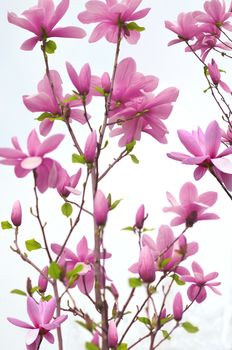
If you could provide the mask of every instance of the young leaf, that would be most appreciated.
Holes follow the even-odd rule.
[[[59,278],[61,274],[61,269],[59,265],[55,262],[53,262],[55,261],[51,262],[50,267],[49,265],[48,272],[49,276],[53,278],[54,279],[59,279]]]
[[[138,164],[139,164],[139,160],[138,159],[134,154],[130,154],[131,159],[133,163]]]
[[[137,320],[146,325],[151,325],[151,322],[148,318],[144,317],[137,317]]]
[[[130,153],[133,149],[136,144],[136,141],[134,140],[132,141],[126,145],[126,149],[127,153]]]
[[[161,319],[160,321],[160,325],[163,325],[173,319],[173,316],[168,316],[166,317]]]
[[[116,208],[122,200],[123,199],[120,199],[115,201],[111,204],[110,209],[111,210],[112,210]]]
[[[73,163],[86,164],[86,160],[85,160],[84,156],[76,154],[72,154],[72,161]]]
[[[117,350],[127,350],[127,344],[125,343],[121,343],[117,348]]]
[[[12,227],[11,223],[7,221],[2,221],[1,223],[1,227],[3,230],[7,229],[11,229]]]
[[[167,258],[163,260],[162,260],[159,265],[159,266],[161,269],[167,265],[171,259],[172,258]]]
[[[134,231],[134,228],[131,226],[126,227],[121,229],[122,230]]]
[[[85,344],[86,350],[99,350],[99,347],[96,345],[92,343],[88,342]]]
[[[182,326],[187,332],[192,333],[197,333],[199,330],[199,328],[193,325],[189,322],[186,322],[182,323]]]
[[[28,251],[30,251],[37,250],[42,248],[41,244],[34,239],[30,239],[30,240],[25,241],[25,245]]]
[[[27,295],[24,291],[17,289],[13,289],[13,291],[12,289],[10,293],[13,294],[15,294],[23,296],[27,296]]]
[[[57,46],[55,42],[52,40],[50,40],[46,42],[46,44],[45,49],[46,53],[50,54],[54,54],[56,50]]]
[[[61,210],[64,216],[68,217],[71,216],[72,212],[73,212],[72,205],[69,203],[64,203],[61,208]]]
[[[101,87],[96,86],[95,89],[97,92],[104,96],[105,94],[105,90]]]
[[[185,282],[182,280],[180,278],[177,274],[174,274],[169,277],[172,277],[174,281],[175,281],[177,285],[182,286],[180,285],[185,285]]]
[[[141,27],[134,22],[131,22],[126,25],[126,26],[128,30],[134,30],[140,32],[144,31],[145,29],[145,27]]]
[[[52,299],[52,295],[48,295],[46,296],[42,296],[42,301],[48,301]]]
[[[129,285],[131,288],[135,288],[141,286],[142,284],[142,282],[140,278],[129,278]]]
[[[42,113],[37,119],[36,117],[36,120],[41,121],[46,120],[44,119],[49,119],[53,117],[53,114],[51,113],[46,112]]]
[[[169,331],[163,330],[162,331],[163,337],[166,339],[170,340],[171,338],[168,332]]]

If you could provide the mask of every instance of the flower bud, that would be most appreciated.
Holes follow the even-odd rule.
[[[118,335],[116,325],[114,320],[112,320],[109,322],[108,335],[108,344],[110,348],[116,348],[118,341]]]
[[[106,93],[109,93],[110,91],[111,86],[111,82],[109,74],[107,72],[103,73],[103,74],[101,78],[102,87]]]
[[[142,204],[137,211],[136,216],[135,222],[135,226],[139,229],[142,229],[143,227],[143,226],[145,219],[144,215],[145,211],[145,208],[143,204]]]
[[[92,131],[94,132],[91,132],[86,141],[84,151],[84,156],[87,163],[93,163],[95,158],[97,146],[97,136],[96,131]]]
[[[16,201],[13,206],[11,214],[11,220],[13,224],[17,227],[21,225],[22,219],[22,213],[20,201]]]
[[[176,321],[180,321],[182,319],[183,311],[183,304],[182,297],[180,292],[178,292],[175,297],[174,299],[173,306],[173,316]]]
[[[107,200],[105,196],[101,190],[98,190],[95,195],[94,202],[94,217],[95,221],[98,226],[102,225],[106,225],[105,224],[107,220],[107,217],[109,209],[109,205]]]
[[[47,266],[43,268],[43,271],[42,269],[43,274],[40,274],[38,281],[38,284],[39,290],[42,294],[43,293],[46,291],[48,283],[48,278],[45,277],[48,277],[48,268]]]
[[[153,254],[151,250],[148,246],[143,246],[140,252],[138,271],[140,276],[144,282],[150,283],[154,281],[156,276],[155,271],[155,262]]]
[[[98,332],[94,332],[93,335],[93,337],[91,343],[97,346],[98,348],[99,346],[99,336]]]

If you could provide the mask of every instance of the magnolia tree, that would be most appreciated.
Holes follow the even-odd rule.
[[[218,272],[205,271],[197,257],[198,245],[188,233],[201,220],[214,220],[220,217],[210,210],[217,200],[217,192],[208,189],[203,193],[197,189],[197,184],[190,178],[183,179],[182,188],[167,193],[167,205],[162,209],[172,217],[155,230],[146,227],[149,220],[143,198],[137,205],[137,211],[130,215],[135,218],[121,229],[137,244],[135,262],[125,262],[123,268],[128,274],[128,280],[115,284],[110,270],[122,258],[119,244],[112,252],[107,247],[107,238],[115,232],[111,224],[111,215],[116,215],[122,199],[116,199],[113,187],[110,193],[105,190],[104,181],[110,177],[124,158],[132,160],[133,172],[139,161],[134,152],[140,147],[141,139],[146,142],[145,133],[153,140],[154,153],[157,143],[167,144],[167,120],[180,93],[176,87],[159,88],[159,79],[151,72],[150,76],[138,71],[135,57],[130,57],[130,44],[134,45],[142,39],[144,18],[149,15],[151,8],[143,8],[142,0],[98,0],[86,1],[81,12],[74,14],[82,28],[75,26],[60,27],[58,22],[64,17],[69,6],[69,0],[63,0],[56,4],[51,0],[39,0],[38,4],[19,15],[12,12],[8,13],[8,22],[30,32],[32,36],[22,43],[21,49],[27,51],[36,50],[44,67],[44,74],[38,83],[37,90],[23,96],[23,103],[36,119],[35,127],[24,142],[13,136],[11,147],[0,147],[0,164],[12,167],[16,177],[17,185],[27,176],[31,178],[31,190],[35,198],[29,211],[25,208],[22,199],[17,199],[13,205],[10,219],[2,221],[1,226],[14,232],[11,249],[25,264],[29,265],[33,274],[27,278],[25,290],[15,289],[11,292],[25,296],[22,300],[28,315],[24,320],[17,319],[17,310],[7,320],[16,327],[26,328],[26,349],[39,350],[47,341],[60,350],[67,348],[62,336],[62,326],[75,315],[76,326],[88,330],[82,348],[89,350],[102,350],[157,349],[180,327],[191,333],[197,332],[199,328],[188,320],[188,311],[195,304],[206,302],[207,293],[220,294]],[[205,92],[211,94],[219,109],[219,118],[210,122],[205,131],[196,125],[195,131],[178,129],[178,137],[183,146],[178,145],[177,151],[169,152],[165,162],[179,161],[194,168],[194,180],[200,180],[203,176],[214,177],[216,187],[232,200],[232,164],[228,156],[232,153],[232,139],[231,110],[229,102],[231,91],[221,68],[222,60],[231,58],[232,41],[230,37],[231,25],[231,8],[222,1],[213,0],[204,2],[204,8],[180,14],[176,23],[166,20],[165,27],[173,32],[173,39],[168,45],[181,44],[189,54],[194,55],[201,66],[207,85]],[[115,52],[111,71],[96,76],[91,68],[91,61],[79,67],[76,57],[66,64],[67,75],[70,80],[71,90],[63,91],[61,74],[51,66],[50,61],[56,50],[55,37],[72,38],[82,40],[86,35],[85,28],[94,22],[95,26],[87,40],[93,45],[99,39],[108,41],[108,49]],[[55,192],[55,200],[62,203],[60,212],[53,213],[53,217],[62,215],[67,227],[59,233],[59,240],[50,242],[49,231],[49,217],[43,214],[44,198],[49,191]],[[69,168],[62,163],[62,153],[59,161],[59,148],[64,139],[71,139],[68,155],[76,170],[71,174]],[[40,231],[40,238],[28,237],[24,240],[24,221],[27,214],[33,218],[34,229]],[[120,59],[120,47],[128,43],[128,57]],[[84,220],[92,222],[92,228],[84,233],[82,224]],[[101,112],[91,109],[91,103],[101,105]],[[37,262],[36,254],[40,255],[46,263]],[[56,133],[56,127],[62,128],[62,133]],[[70,244],[71,240],[76,242],[74,248]],[[111,146],[116,138],[117,146]],[[51,154],[56,149],[56,157]]]

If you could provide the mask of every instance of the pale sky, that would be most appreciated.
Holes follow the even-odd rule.
[[[109,252],[119,248],[121,257],[117,258],[117,250],[110,264],[110,270],[117,285],[126,280],[129,275],[127,269],[137,258],[137,240],[128,233],[122,232],[120,228],[133,224],[134,213],[143,202],[149,215],[147,226],[156,228],[155,235],[160,224],[168,224],[173,216],[162,213],[162,208],[167,205],[165,192],[169,191],[177,198],[181,185],[188,181],[194,182],[192,168],[173,161],[166,157],[168,151],[182,151],[176,132],[177,129],[193,130],[200,126],[204,130],[211,120],[215,119],[223,126],[219,111],[209,95],[202,93],[206,86],[201,67],[192,55],[184,53],[184,45],[178,45],[168,48],[167,43],[175,36],[164,28],[164,20],[175,21],[178,13],[202,9],[203,0],[143,0],[143,7],[153,7],[148,16],[140,22],[146,29],[138,45],[133,47],[123,42],[120,58],[133,57],[137,63],[137,70],[145,74],[151,74],[160,77],[159,91],[167,87],[174,86],[180,89],[180,94],[173,111],[166,123],[170,132],[167,145],[161,145],[150,137],[144,136],[134,152],[140,160],[139,167],[126,160],[102,184],[105,193],[111,192],[114,198],[125,199],[109,221],[106,240]],[[196,260],[204,267],[206,272],[218,271],[220,275],[222,297],[211,293],[203,305],[196,305],[185,319],[199,326],[200,332],[195,335],[188,335],[182,330],[178,330],[172,341],[165,344],[162,349],[177,350],[231,350],[232,312],[232,261],[231,212],[229,199],[221,191],[217,204],[211,209],[221,217],[219,221],[197,223],[189,234],[188,238],[199,242],[200,252],[189,261]],[[7,11],[12,11],[18,14],[36,3],[32,0],[1,0],[0,26],[1,56],[1,93],[2,99],[1,110],[2,114],[0,148],[9,146],[11,137],[17,134],[23,147],[26,143],[26,138],[31,129],[38,126],[34,120],[38,115],[30,113],[22,104],[22,95],[36,93],[38,81],[42,79],[44,72],[42,57],[38,44],[32,52],[24,52],[19,49],[22,42],[30,37],[30,33],[7,23]],[[6,322],[6,316],[27,320],[24,297],[8,294],[14,288],[25,289],[26,276],[32,276],[34,285],[38,282],[31,268],[23,263],[9,248],[13,241],[12,231],[0,231],[1,275],[2,283],[1,288],[0,321],[1,327],[0,348],[4,350],[9,349],[25,350],[25,331]],[[106,71],[111,72],[114,46],[104,40],[89,45],[86,38],[82,40],[66,39],[55,39],[58,47],[55,57],[51,57],[51,67],[60,71],[66,89],[72,89],[65,68],[65,61],[71,62],[78,70],[84,63],[89,62],[94,74],[99,75]],[[29,209],[34,203],[30,177],[19,179],[14,177],[12,168],[1,166],[0,175],[0,221],[10,219],[11,205],[17,198],[22,201],[25,219],[22,232],[21,245],[27,239],[39,237],[34,220],[30,217]],[[62,202],[57,202],[54,192],[51,191],[44,196],[43,214],[46,218],[51,217],[49,242],[61,243],[68,224],[62,216],[56,217]],[[83,338],[70,316],[65,332],[65,350],[84,349],[83,344],[88,334],[82,332]],[[84,0],[70,0],[70,8],[60,24],[81,26],[90,33],[89,29],[76,20],[77,13],[84,9]],[[220,191],[216,182],[207,174],[197,185],[199,193],[212,190]],[[73,248],[82,235],[91,235],[91,225],[84,219],[76,236],[71,239],[69,247]],[[54,152],[54,157],[70,165],[71,142],[65,142],[61,154]],[[101,109],[98,100],[91,110],[93,118],[101,118]],[[42,266],[45,262],[40,253],[32,252],[31,256]],[[56,345],[52,346],[45,342],[41,350],[55,349]],[[58,125],[52,132],[64,132],[62,125]],[[182,231],[179,227],[173,231],[177,235]],[[146,346],[140,345],[139,350],[146,350]],[[76,297],[80,298],[80,293],[76,292]],[[114,155],[119,153],[116,149]],[[84,140],[82,135],[79,140]]]

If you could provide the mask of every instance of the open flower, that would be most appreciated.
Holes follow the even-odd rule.
[[[28,332],[26,338],[26,342],[27,350],[37,350],[44,337],[49,343],[54,343],[54,337],[50,331],[60,327],[61,323],[62,323],[67,319],[68,315],[63,315],[53,319],[53,315],[55,311],[56,307],[56,302],[54,298],[48,301],[41,301],[37,304],[35,300],[31,297],[27,297],[27,311],[32,324],[13,318],[9,317],[6,319],[10,322],[16,326],[28,329]]]
[[[166,154],[171,158],[180,161],[184,164],[193,165],[198,165],[194,172],[194,177],[197,181],[202,178],[208,169],[214,172],[219,179],[223,182],[230,192],[232,189],[232,163],[230,159],[226,158],[226,156],[232,154],[232,146],[225,149],[225,150],[218,154],[219,149],[221,142],[221,129],[216,121],[212,121],[207,128],[205,133],[199,128],[191,133],[184,130],[178,130],[178,135],[180,140],[185,147],[191,154],[191,155],[181,153],[177,152],[173,152]]]
[[[202,268],[197,262],[193,262],[192,265],[192,269],[194,274],[194,278],[190,275],[182,275],[182,277],[181,277],[184,281],[192,283],[187,292],[190,301],[192,301],[196,300],[197,304],[202,302],[206,299],[207,295],[206,287],[208,287],[214,292],[219,295],[221,294],[219,290],[214,287],[217,286],[221,284],[220,282],[209,282],[218,277],[218,273],[214,272],[210,273],[205,276],[204,277],[204,272]]]
[[[57,178],[58,171],[60,164],[50,158],[45,157],[45,154],[51,152],[57,148],[64,138],[64,134],[57,134],[49,137],[42,142],[39,139],[36,130],[32,130],[27,139],[27,144],[28,154],[24,153],[21,148],[18,141],[17,137],[12,137],[12,143],[14,148],[0,148],[0,157],[4,158],[0,162],[0,163],[6,165],[13,165],[15,168],[15,175],[20,178],[24,177],[32,171],[35,172],[36,185],[40,192],[44,192],[49,187],[56,187],[58,179]]]
[[[22,44],[21,49],[26,50],[32,50],[38,42],[45,40],[49,37],[81,38],[83,38],[86,34],[84,30],[80,28],[72,26],[66,27],[60,27],[53,29],[56,25],[65,14],[68,8],[69,4],[69,0],[62,0],[56,8],[54,6],[53,0],[38,0],[37,6],[32,7],[22,13],[23,17],[19,17],[13,12],[8,13],[8,21],[13,24],[18,26],[31,32],[35,35],[27,40]]]
[[[129,0],[117,1],[119,0],[111,1],[95,1],[88,1],[85,6],[86,6],[86,11],[81,12],[78,16],[78,19],[83,23],[89,24],[90,23],[96,23],[100,22],[95,28],[92,33],[89,39],[89,42],[95,42],[99,40],[104,37],[110,42],[116,43],[118,39],[118,34],[121,27],[121,37],[125,37],[127,41],[131,44],[136,44],[140,37],[140,28],[133,22],[146,16],[150,9],[148,8],[135,12],[142,0]],[[129,24],[132,22],[133,25]]]
[[[197,188],[190,182],[186,182],[181,188],[179,196],[180,205],[176,200],[171,194],[172,193],[167,192],[167,198],[171,205],[171,207],[167,207],[163,208],[163,212],[172,212],[178,215],[171,222],[171,226],[176,226],[185,223],[187,227],[192,227],[194,223],[200,220],[210,220],[219,218],[216,214],[212,213],[205,213],[205,211],[215,203],[217,199],[217,192],[206,192],[198,196]]]

